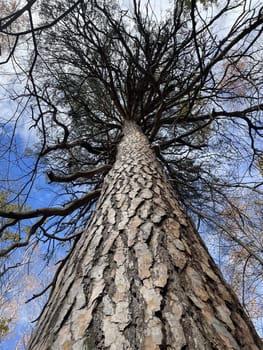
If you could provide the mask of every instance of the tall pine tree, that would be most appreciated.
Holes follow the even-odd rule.
[[[258,48],[263,21],[260,6],[251,9],[246,3],[242,13],[238,15],[242,3],[212,5],[205,18],[200,6],[194,1],[177,1],[162,19],[158,19],[148,2],[145,6],[136,0],[125,9],[113,2],[109,4],[102,1],[55,2],[44,0],[42,4],[42,23],[36,28],[31,25],[34,53],[29,72],[31,82],[27,87],[31,101],[37,102],[32,118],[41,135],[35,152],[37,156],[33,174],[37,174],[39,164],[45,164],[50,183],[63,183],[60,195],[67,199],[63,206],[18,212],[1,210],[0,215],[14,223],[33,220],[32,226],[27,235],[1,250],[2,257],[33,241],[74,241],[71,251],[59,268],[53,280],[49,299],[38,321],[38,325],[29,345],[29,349],[238,349],[262,349],[262,344],[245,312],[210,256],[193,223],[203,220],[223,230],[235,243],[240,244],[257,264],[262,264],[262,258],[254,246],[228,229],[226,216],[222,215],[229,204],[242,218],[242,212],[230,201],[234,191],[245,189],[257,193],[260,183],[247,184],[237,176],[244,166],[252,168],[258,161],[261,152],[262,110],[261,52]],[[220,31],[224,17],[236,15],[230,27]]]

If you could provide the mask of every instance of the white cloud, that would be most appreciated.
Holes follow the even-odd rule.
[[[19,97],[19,95],[23,95],[24,93],[26,79],[26,75],[20,67],[21,59],[19,63],[15,58],[6,63],[0,65],[0,117],[1,133],[5,132],[20,137],[21,146],[27,147],[35,142],[36,138],[36,134],[34,130],[30,128],[32,124],[31,112],[29,106],[27,106],[27,97]],[[23,59],[20,49],[17,55]],[[0,63],[4,61],[4,57],[0,62]]]

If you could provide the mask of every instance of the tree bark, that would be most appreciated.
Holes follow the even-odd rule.
[[[146,138],[135,124],[127,121],[123,129],[124,136],[119,146],[115,164],[105,179],[101,195],[86,232],[79,240],[58,275],[56,283],[29,344],[28,350],[98,350],[102,349],[117,350],[187,350],[237,349],[256,350],[262,349],[262,344],[252,325],[229,286],[225,282],[193,225],[191,221],[181,209]]]

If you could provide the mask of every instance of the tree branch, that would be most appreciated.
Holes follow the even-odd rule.
[[[75,180],[79,178],[90,178],[97,174],[103,173],[111,169],[112,166],[108,165],[105,165],[98,168],[95,168],[91,170],[87,171],[80,171],[68,176],[61,176],[57,175],[52,172],[50,172],[47,174],[50,181],[53,182],[70,182]]]
[[[64,216],[68,215],[74,211],[75,210],[85,205],[91,200],[99,197],[101,190],[97,189],[78,199],[72,201],[67,205],[63,208],[42,208],[25,212],[17,212],[9,211],[11,212],[0,210],[0,217],[20,220],[29,219],[38,217],[42,216],[46,218],[52,216]]]

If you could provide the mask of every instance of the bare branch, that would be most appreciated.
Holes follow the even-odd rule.
[[[21,220],[35,218],[41,216],[45,218],[52,216],[64,216],[68,215],[74,211],[75,210],[85,205],[91,200],[98,198],[101,190],[97,189],[89,193],[81,198],[71,201],[70,203],[63,208],[43,208],[29,211],[25,212],[9,212],[1,210],[0,211],[0,217]]]
[[[107,165],[87,171],[80,171],[68,176],[59,176],[50,171],[48,174],[48,178],[49,178],[51,182],[70,182],[82,177],[83,178],[90,178],[97,174],[104,173],[111,169],[111,167],[110,165]]]

